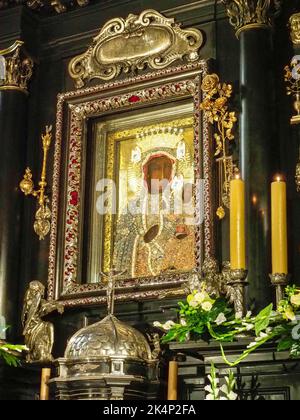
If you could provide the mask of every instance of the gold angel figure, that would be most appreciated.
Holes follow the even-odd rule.
[[[54,342],[54,329],[53,324],[42,319],[46,315],[56,310],[60,313],[63,313],[64,309],[63,305],[55,302],[48,302],[44,299],[45,291],[43,284],[38,281],[32,281],[29,285],[29,287],[25,294],[22,316],[23,334],[25,338],[25,344],[28,348],[28,352],[26,360],[30,363],[35,362],[40,362],[47,363],[53,360],[52,354],[52,350]]]

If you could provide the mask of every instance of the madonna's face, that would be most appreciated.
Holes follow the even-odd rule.
[[[171,181],[172,173],[172,161],[166,156],[160,156],[152,159],[146,164],[146,172],[147,176],[146,177],[148,189],[152,195],[159,192],[162,192],[164,184],[165,186]]]

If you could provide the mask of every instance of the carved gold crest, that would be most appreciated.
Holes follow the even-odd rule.
[[[86,52],[72,59],[69,65],[70,76],[75,80],[76,87],[80,88],[93,79],[111,80],[123,73],[136,72],[147,67],[151,69],[163,69],[178,60],[184,60],[188,62],[193,62],[199,59],[199,50],[204,44],[203,36],[198,29],[181,29],[179,24],[176,24],[174,19],[167,19],[155,10],[146,10],[138,16],[131,14],[126,19],[116,18],[107,22]]]
[[[292,42],[296,45],[300,45],[300,13],[298,13],[293,15],[292,15],[289,21],[290,25],[290,30]]]

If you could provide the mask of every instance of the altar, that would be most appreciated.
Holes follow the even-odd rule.
[[[299,202],[299,145],[300,99],[299,52],[299,1],[179,0],[118,2],[43,0],[36,2],[21,1],[0,5],[0,134],[3,152],[0,156],[0,374],[0,399],[113,400],[191,400],[222,399],[259,400],[299,400],[299,374],[300,342],[298,320],[300,315]]]

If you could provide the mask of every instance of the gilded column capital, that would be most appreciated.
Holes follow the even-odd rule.
[[[222,0],[222,3],[225,5],[227,13],[229,17],[230,23],[236,30],[236,35],[238,38],[242,31],[247,30],[261,28],[271,28],[273,23],[273,17],[281,10],[281,0]]]
[[[290,28],[290,33],[292,42],[297,46],[300,46],[300,13],[298,13],[292,15],[289,20]]]
[[[33,71],[33,62],[31,58],[24,52],[23,47],[24,43],[21,41],[16,41],[13,45],[8,48],[4,50],[0,50],[0,90],[18,90],[23,92],[28,93],[27,89],[29,81],[32,75]]]

